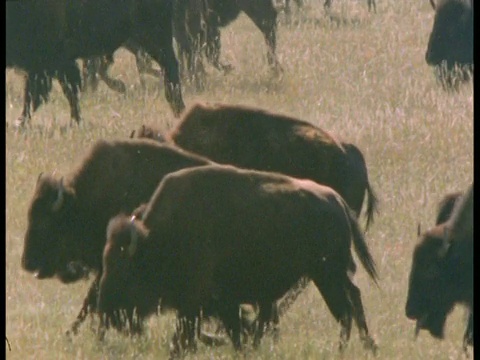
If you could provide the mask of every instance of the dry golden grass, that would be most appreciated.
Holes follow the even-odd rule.
[[[427,1],[378,0],[378,14],[369,14],[364,0],[334,0],[333,5],[333,21],[324,16],[321,0],[311,0],[301,12],[294,12],[292,23],[288,27],[281,15],[278,34],[278,55],[285,71],[281,78],[272,77],[266,65],[264,39],[248,18],[242,16],[222,32],[222,57],[235,65],[235,71],[225,77],[210,67],[206,92],[197,95],[185,84],[184,97],[187,106],[196,100],[248,104],[296,116],[329,130],[358,145],[365,155],[371,181],[381,200],[380,212],[367,238],[380,273],[380,289],[373,286],[360,266],[355,279],[361,290],[369,328],[380,347],[378,359],[456,359],[462,357],[461,344],[465,324],[463,309],[456,309],[447,321],[446,339],[439,342],[423,331],[415,342],[413,338],[414,324],[404,316],[408,277],[418,221],[425,228],[433,224],[437,203],[446,192],[465,189],[473,179],[473,85],[467,84],[457,93],[445,93],[436,82],[424,59],[426,44],[434,15]],[[19,75],[9,70],[6,74],[6,332],[13,349],[5,352],[8,359],[166,359],[174,325],[174,313],[150,319],[144,337],[130,339],[110,331],[103,343],[96,340],[88,321],[74,340],[68,341],[64,334],[79,311],[90,282],[81,282],[67,286],[55,280],[38,280],[20,268],[27,210],[39,172],[65,174],[97,139],[125,138],[143,122],[168,129],[176,123],[164,98],[162,86],[154,79],[147,78],[147,90],[142,92],[132,54],[119,49],[112,74],[130,85],[126,98],[114,93],[102,84],[96,93],[82,96],[81,106],[85,123],[80,127],[69,128],[69,106],[56,83],[51,101],[34,114],[30,127],[23,131],[15,131],[12,125],[22,109],[22,81]],[[281,338],[277,345],[268,336],[257,351],[248,350],[245,357],[250,359],[325,359],[340,358],[337,349],[340,329],[314,287],[310,286],[281,320]],[[214,349],[199,345],[199,352],[187,359],[229,359],[238,357],[230,345]],[[374,358],[362,348],[355,329],[343,359]]]

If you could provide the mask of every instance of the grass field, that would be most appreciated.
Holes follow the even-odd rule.
[[[378,359],[457,359],[462,357],[461,343],[465,325],[464,310],[458,307],[447,320],[446,339],[439,342],[423,331],[414,342],[414,323],[406,318],[404,311],[412,251],[416,242],[417,223],[421,223],[423,229],[433,225],[437,203],[447,192],[465,189],[473,179],[473,86],[467,83],[456,93],[446,93],[436,82],[431,70],[423,60],[434,13],[427,1],[410,1],[378,0],[378,14],[368,14],[366,0],[337,0],[333,2],[332,19],[325,17],[321,1],[310,0],[301,12],[295,11],[290,25],[280,16],[278,34],[278,57],[285,71],[279,79],[271,75],[266,64],[263,36],[244,15],[222,31],[222,57],[236,67],[227,77],[208,67],[209,75],[205,92],[198,94],[188,85],[184,85],[184,99],[187,106],[197,100],[252,105],[295,116],[338,134],[340,138],[357,144],[365,155],[371,183],[380,197],[380,213],[366,236],[380,273],[380,289],[373,284],[359,265],[355,281],[361,290],[369,329],[380,347]],[[22,131],[14,130],[13,123],[22,110],[22,78],[12,70],[6,70],[6,332],[12,348],[5,353],[9,359],[162,359],[168,357],[168,344],[173,333],[175,317],[173,313],[150,319],[144,337],[128,338],[110,331],[104,342],[98,342],[88,320],[76,338],[69,340],[64,334],[79,311],[90,282],[63,285],[57,280],[38,280],[21,269],[20,264],[28,208],[39,172],[65,174],[98,139],[127,138],[131,131],[146,122],[168,130],[177,122],[163,96],[163,88],[154,78],[146,77],[146,90],[141,89],[133,55],[123,50],[118,50],[111,74],[129,84],[129,91],[126,97],[114,93],[102,83],[96,93],[83,95],[81,101],[84,125],[69,127],[69,106],[56,82],[51,101],[34,114],[30,126]],[[244,359],[347,359],[373,358],[362,346],[354,326],[349,346],[342,358],[337,351],[340,327],[334,320],[317,290],[311,284],[281,320],[280,341],[275,345],[271,337],[266,337],[257,351],[247,350]],[[200,343],[198,352],[186,359],[220,359],[243,358],[235,353],[231,345],[211,349]]]

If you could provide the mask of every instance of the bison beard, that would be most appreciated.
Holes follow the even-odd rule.
[[[103,273],[100,283],[98,308],[100,312],[111,313],[126,310],[149,316],[158,300],[177,310],[177,329],[172,341],[172,356],[196,349],[195,337],[201,320],[201,310],[218,313],[236,349],[242,348],[238,310],[241,303],[257,303],[259,307],[259,323],[253,345],[259,345],[265,325],[272,317],[272,304],[304,275],[311,278],[323,296],[332,314],[342,327],[340,349],[344,348],[350,336],[352,318],[356,322],[364,345],[375,352],[376,346],[367,329],[359,290],[350,280],[353,259],[350,248],[352,240],[356,253],[368,273],[374,281],[377,277],[374,263],[359,227],[343,199],[331,189],[307,180],[298,180],[278,174],[237,169],[233,167],[216,165],[182,170],[169,175],[162,181],[148,204],[141,222],[121,215],[110,220],[107,232],[107,242],[103,256]]]

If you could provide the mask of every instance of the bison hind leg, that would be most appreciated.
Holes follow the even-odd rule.
[[[223,301],[218,303],[218,313],[219,317],[223,324],[227,333],[231,340],[236,351],[242,350],[243,346],[241,339],[241,335],[242,329],[241,322],[239,314],[240,304],[236,302],[228,301]]]
[[[339,348],[341,352],[346,346],[350,338],[352,322],[353,317],[359,330],[361,339],[365,347],[376,353],[377,347],[374,341],[369,334],[365,319],[364,312],[359,289],[351,282],[346,270],[341,271],[335,264],[330,263],[328,274],[324,271],[319,274],[312,274],[311,279],[317,287],[320,292],[333,316],[341,324],[340,343]]]
[[[361,299],[361,294],[359,288],[356,286],[348,279],[348,285],[347,289],[349,297],[353,306],[353,315],[360,334],[360,338],[364,344],[365,349],[372,351],[375,355],[377,353],[378,347],[373,339],[369,334],[368,329],[366,322],[363,305]]]

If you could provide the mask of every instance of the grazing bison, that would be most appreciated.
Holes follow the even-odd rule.
[[[345,201],[332,189],[308,180],[295,179],[280,174],[239,169],[229,166],[214,165],[181,170],[166,176],[153,195],[140,222],[121,214],[110,221],[107,232],[107,242],[103,255],[103,269],[98,300],[98,310],[112,319],[123,310],[144,317],[153,313],[160,299],[167,306],[177,310],[178,317],[176,332],[173,338],[172,356],[195,349],[195,324],[199,324],[202,310],[217,312],[228,332],[236,350],[241,349],[238,309],[241,303],[256,303],[259,307],[259,327],[254,344],[258,346],[263,330],[263,325],[270,320],[273,303],[301,278],[307,276],[313,281],[325,300],[332,314],[341,325],[341,349],[350,338],[352,318],[356,323],[365,346],[375,350],[376,346],[368,331],[359,289],[354,285],[349,274],[354,260],[350,249],[352,240],[359,259],[372,279],[377,280],[375,265],[356,220]]]
[[[129,0],[118,2],[106,0],[48,0],[44,1],[6,1],[6,67],[14,67],[25,71],[26,77],[24,96],[24,106],[19,122],[22,126],[31,116],[31,108],[34,112],[48,98],[52,85],[52,77],[58,79],[69,102],[72,119],[79,123],[81,119],[78,101],[78,93],[81,83],[80,71],[74,59],[110,54],[129,40],[141,46],[158,63],[164,72],[165,96],[176,115],[180,114],[184,108],[178,72],[178,65],[173,48],[172,33],[172,2],[168,0]]]
[[[473,38],[473,0],[438,0],[436,4],[431,0],[432,6],[436,11],[432,30],[429,39],[425,57],[427,64],[435,67],[437,76],[445,88],[456,88],[459,82],[470,79],[473,74],[474,61],[473,56],[474,45]]]
[[[95,311],[96,305],[98,281],[102,271],[102,253],[106,241],[105,232],[109,219],[120,213],[130,213],[141,204],[148,201],[162,178],[169,172],[188,167],[210,164],[206,159],[166,145],[159,144],[150,140],[128,140],[124,141],[100,141],[95,144],[83,160],[64,180],[45,175],[38,178],[36,189],[28,213],[28,225],[25,235],[22,259],[22,267],[29,272],[35,273],[38,279],[57,277],[64,283],[72,282],[84,277],[89,270],[97,272],[98,276],[91,288],[76,321],[71,328],[74,333],[90,311]]]
[[[280,172],[298,178],[307,178],[331,187],[341,195],[358,216],[361,211],[365,195],[367,196],[367,228],[373,220],[377,205],[377,198],[369,182],[367,169],[363,155],[355,145],[339,141],[329,133],[307,122],[282,115],[251,107],[221,104],[211,105],[195,104],[186,112],[181,121],[169,134],[162,135],[160,131],[144,126],[130,136],[154,138],[160,140],[164,138],[180,147],[211,159],[216,162],[251,169]]]
[[[406,306],[406,317],[416,321],[416,336],[421,329],[427,329],[433,337],[443,338],[446,318],[453,308],[455,304],[460,303],[466,305],[469,311],[469,317],[463,344],[465,351],[468,345],[473,345],[473,183],[460,200],[456,203],[448,220],[436,226],[422,234],[413,254],[412,266],[409,278],[409,285]]]

